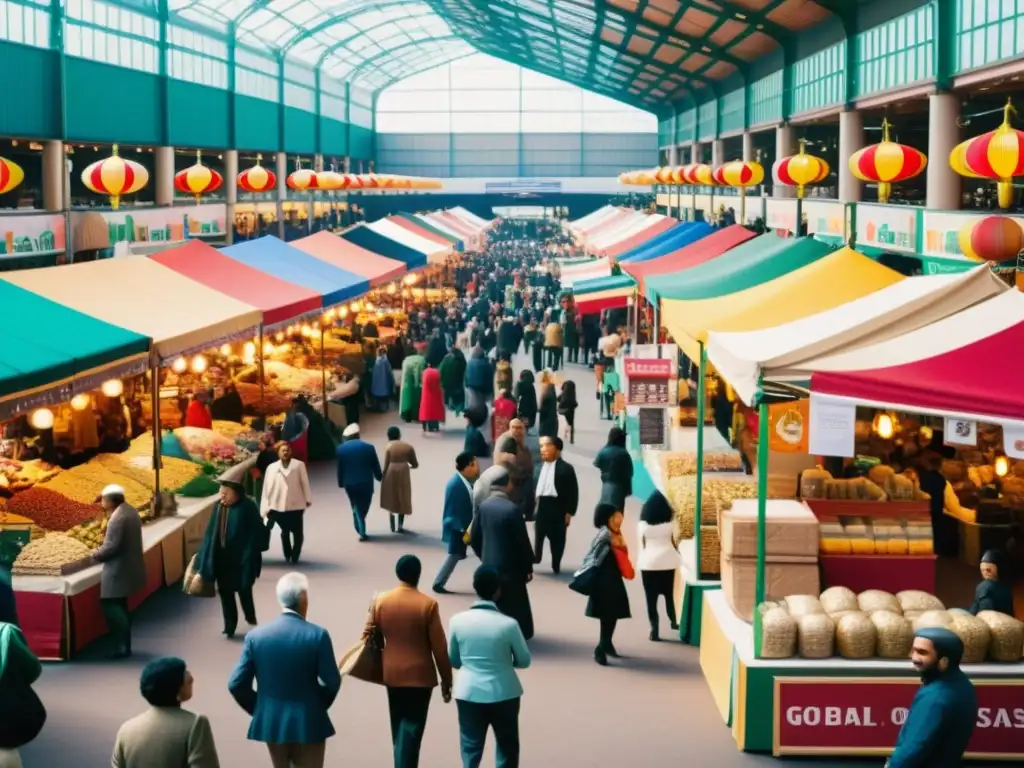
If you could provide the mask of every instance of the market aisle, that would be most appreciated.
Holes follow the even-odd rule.
[[[530,588],[537,629],[533,667],[522,674],[525,690],[522,719],[523,765],[527,768],[562,766],[679,765],[681,753],[692,758],[686,764],[710,767],[769,764],[770,758],[740,755],[713,705],[699,668],[697,652],[674,641],[650,644],[639,580],[629,585],[634,619],[621,623],[615,643],[626,658],[602,669],[591,660],[597,633],[596,622],[583,616],[584,599],[565,588],[566,576],[557,578],[543,565]],[[117,726],[146,706],[138,693],[138,674],[145,661],[160,654],[184,657],[196,679],[196,696],[187,707],[210,716],[223,768],[246,768],[269,765],[264,747],[246,740],[248,718],[227,694],[226,682],[241,649],[240,638],[230,642],[222,636],[218,601],[190,599],[167,589],[149,601],[136,616],[134,659],[119,663],[83,659],[65,665],[48,665],[37,689],[50,714],[42,736],[22,752],[26,768],[99,768],[107,766]],[[311,619],[330,628],[338,653],[358,638],[372,594],[394,586],[393,565],[401,554],[412,551],[423,559],[425,588],[445,556],[439,537],[442,493],[462,444],[461,422],[449,419],[450,433],[426,437],[417,425],[402,425],[403,437],[415,446],[422,466],[413,472],[414,512],[408,526],[419,535],[395,536],[387,532],[387,518],[376,506],[369,519],[372,542],[360,544],[353,533],[348,502],[334,485],[333,466],[316,466],[311,474],[316,502],[307,515],[307,538],[300,568],[311,580]],[[329,742],[327,765],[378,768],[391,766],[389,728],[384,690],[348,680],[331,712],[338,734]],[[570,530],[564,568],[570,572],[580,563],[593,532],[590,516],[599,495],[599,478],[590,463],[606,436],[609,422],[598,420],[592,372],[572,365],[567,375],[576,380],[581,406],[577,416],[577,446],[567,446],[565,457],[577,467],[581,489],[580,513]],[[455,768],[459,764],[456,710],[435,695],[423,749],[422,768]],[[273,584],[286,570],[275,538],[256,589],[257,615],[265,622],[277,615]],[[440,598],[444,619],[471,605],[471,574],[478,561],[471,559],[459,565],[449,586],[460,594]],[[398,420],[393,410],[388,418],[371,416],[363,421],[364,436],[382,450],[386,428]],[[626,531],[633,553],[639,504],[629,500]],[[833,766],[874,764],[829,762]]]

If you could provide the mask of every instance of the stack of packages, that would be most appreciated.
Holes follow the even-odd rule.
[[[819,524],[820,549],[821,555],[930,555],[934,554],[931,525],[929,519],[915,518],[872,518],[856,516],[822,517]]]
[[[768,500],[766,512],[766,539],[765,599],[775,600],[796,594],[817,594],[820,588],[818,567],[819,523],[812,511],[803,503],[791,500]],[[736,499],[729,510],[723,512],[720,525],[722,590],[730,606],[738,616],[748,622],[753,620],[757,571],[757,499]]]

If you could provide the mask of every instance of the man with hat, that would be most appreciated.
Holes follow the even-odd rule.
[[[929,627],[916,631],[911,652],[911,660],[923,679],[900,731],[894,751],[887,764],[887,768],[955,768],[960,766],[976,723],[978,702],[974,686],[959,666],[965,648],[956,634],[946,628]]]
[[[354,527],[361,541],[367,541],[366,519],[374,493],[374,480],[381,481],[382,475],[379,459],[373,446],[361,440],[359,424],[355,423],[349,425],[343,432],[344,441],[336,449],[338,486],[344,489],[352,507]]]
[[[119,485],[109,485],[101,492],[101,504],[108,517],[104,543],[92,553],[92,561],[103,564],[101,579],[101,606],[111,635],[115,643],[114,658],[123,658],[131,655],[131,637],[130,616],[127,603],[129,596],[144,588],[146,581],[146,572],[142,539],[142,523],[138,511],[125,502],[125,490]]]

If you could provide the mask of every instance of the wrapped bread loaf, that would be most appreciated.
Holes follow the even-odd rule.
[[[827,614],[832,614],[849,611],[856,611],[860,610],[857,595],[851,590],[845,587],[838,586],[831,587],[822,592],[819,599],[822,608]]]
[[[867,590],[858,594],[858,603],[860,610],[870,614],[876,611],[889,611],[898,615],[902,613],[902,608],[896,597],[890,593],[880,590]]]
[[[817,597],[813,595],[794,595],[785,597],[787,610],[793,617],[798,619],[802,616],[810,614],[824,614],[825,612],[821,603]]]
[[[831,617],[823,613],[807,613],[797,619],[799,636],[799,653],[801,657],[809,659],[819,659],[831,657],[834,651],[835,631],[835,624]]]
[[[889,659],[908,659],[914,636],[914,630],[910,622],[900,614],[885,610],[879,610],[871,613],[871,620],[876,630],[876,650],[879,657]]]
[[[861,612],[850,611],[845,613],[842,618],[836,619],[836,648],[841,656],[851,659],[864,659],[873,657],[875,653],[876,641],[876,630],[873,621],[865,614]]]
[[[762,636],[761,658],[776,659],[792,658],[796,653],[798,630],[797,621],[783,608],[779,607],[777,603],[767,602],[758,607],[761,617]]]
[[[801,473],[800,482],[800,497],[804,499],[818,499],[826,497],[826,481],[832,480],[832,475],[818,464],[815,468],[806,470]]]
[[[964,652],[962,663],[969,664],[983,662],[988,652],[990,643],[990,630],[985,622],[965,611],[955,610],[950,612],[952,619],[947,628],[957,634],[964,646]]]
[[[1006,614],[996,611],[980,611],[976,618],[986,624],[989,630],[989,637],[988,656],[991,660],[1001,662],[1019,662],[1024,648],[1024,623]]]
[[[952,615],[948,612],[944,610],[931,610],[922,612],[913,618],[907,612],[904,616],[912,620],[915,632],[920,629],[931,627],[939,627],[948,628],[953,619]]]
[[[941,601],[936,597],[924,591],[918,590],[904,590],[895,595],[904,613],[908,611],[944,611],[945,607]]]

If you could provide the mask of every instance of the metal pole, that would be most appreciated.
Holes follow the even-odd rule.
[[[706,346],[701,341],[698,370],[697,393],[697,417],[696,452],[697,456],[694,531],[695,569],[699,580],[702,576],[701,559],[701,538],[704,460],[704,430],[706,391],[706,381],[705,377],[707,360]]]
[[[755,605],[761,605],[765,599],[766,537],[766,514],[768,475],[769,445],[769,420],[768,407],[766,403],[761,402],[758,406],[759,414],[759,421],[757,459],[758,511],[757,530],[757,567],[755,593]]]
[[[261,322],[259,327],[257,355],[259,380],[260,406],[262,412],[265,407],[265,393],[264,370],[264,327]]]
[[[158,353],[153,349],[150,358],[151,390],[152,406],[153,459],[152,464],[154,472],[154,508],[160,491],[161,444],[161,437],[159,396],[160,390],[160,363]],[[153,508],[154,515],[157,509]]]
[[[322,372],[322,385],[323,405],[322,407],[324,418],[328,420],[327,377],[325,358],[325,330],[321,322],[321,332],[320,336],[321,350],[320,361]]]
[[[802,214],[803,190],[799,188],[798,192],[796,208],[796,219],[794,237],[797,238],[801,236],[802,222]]]

